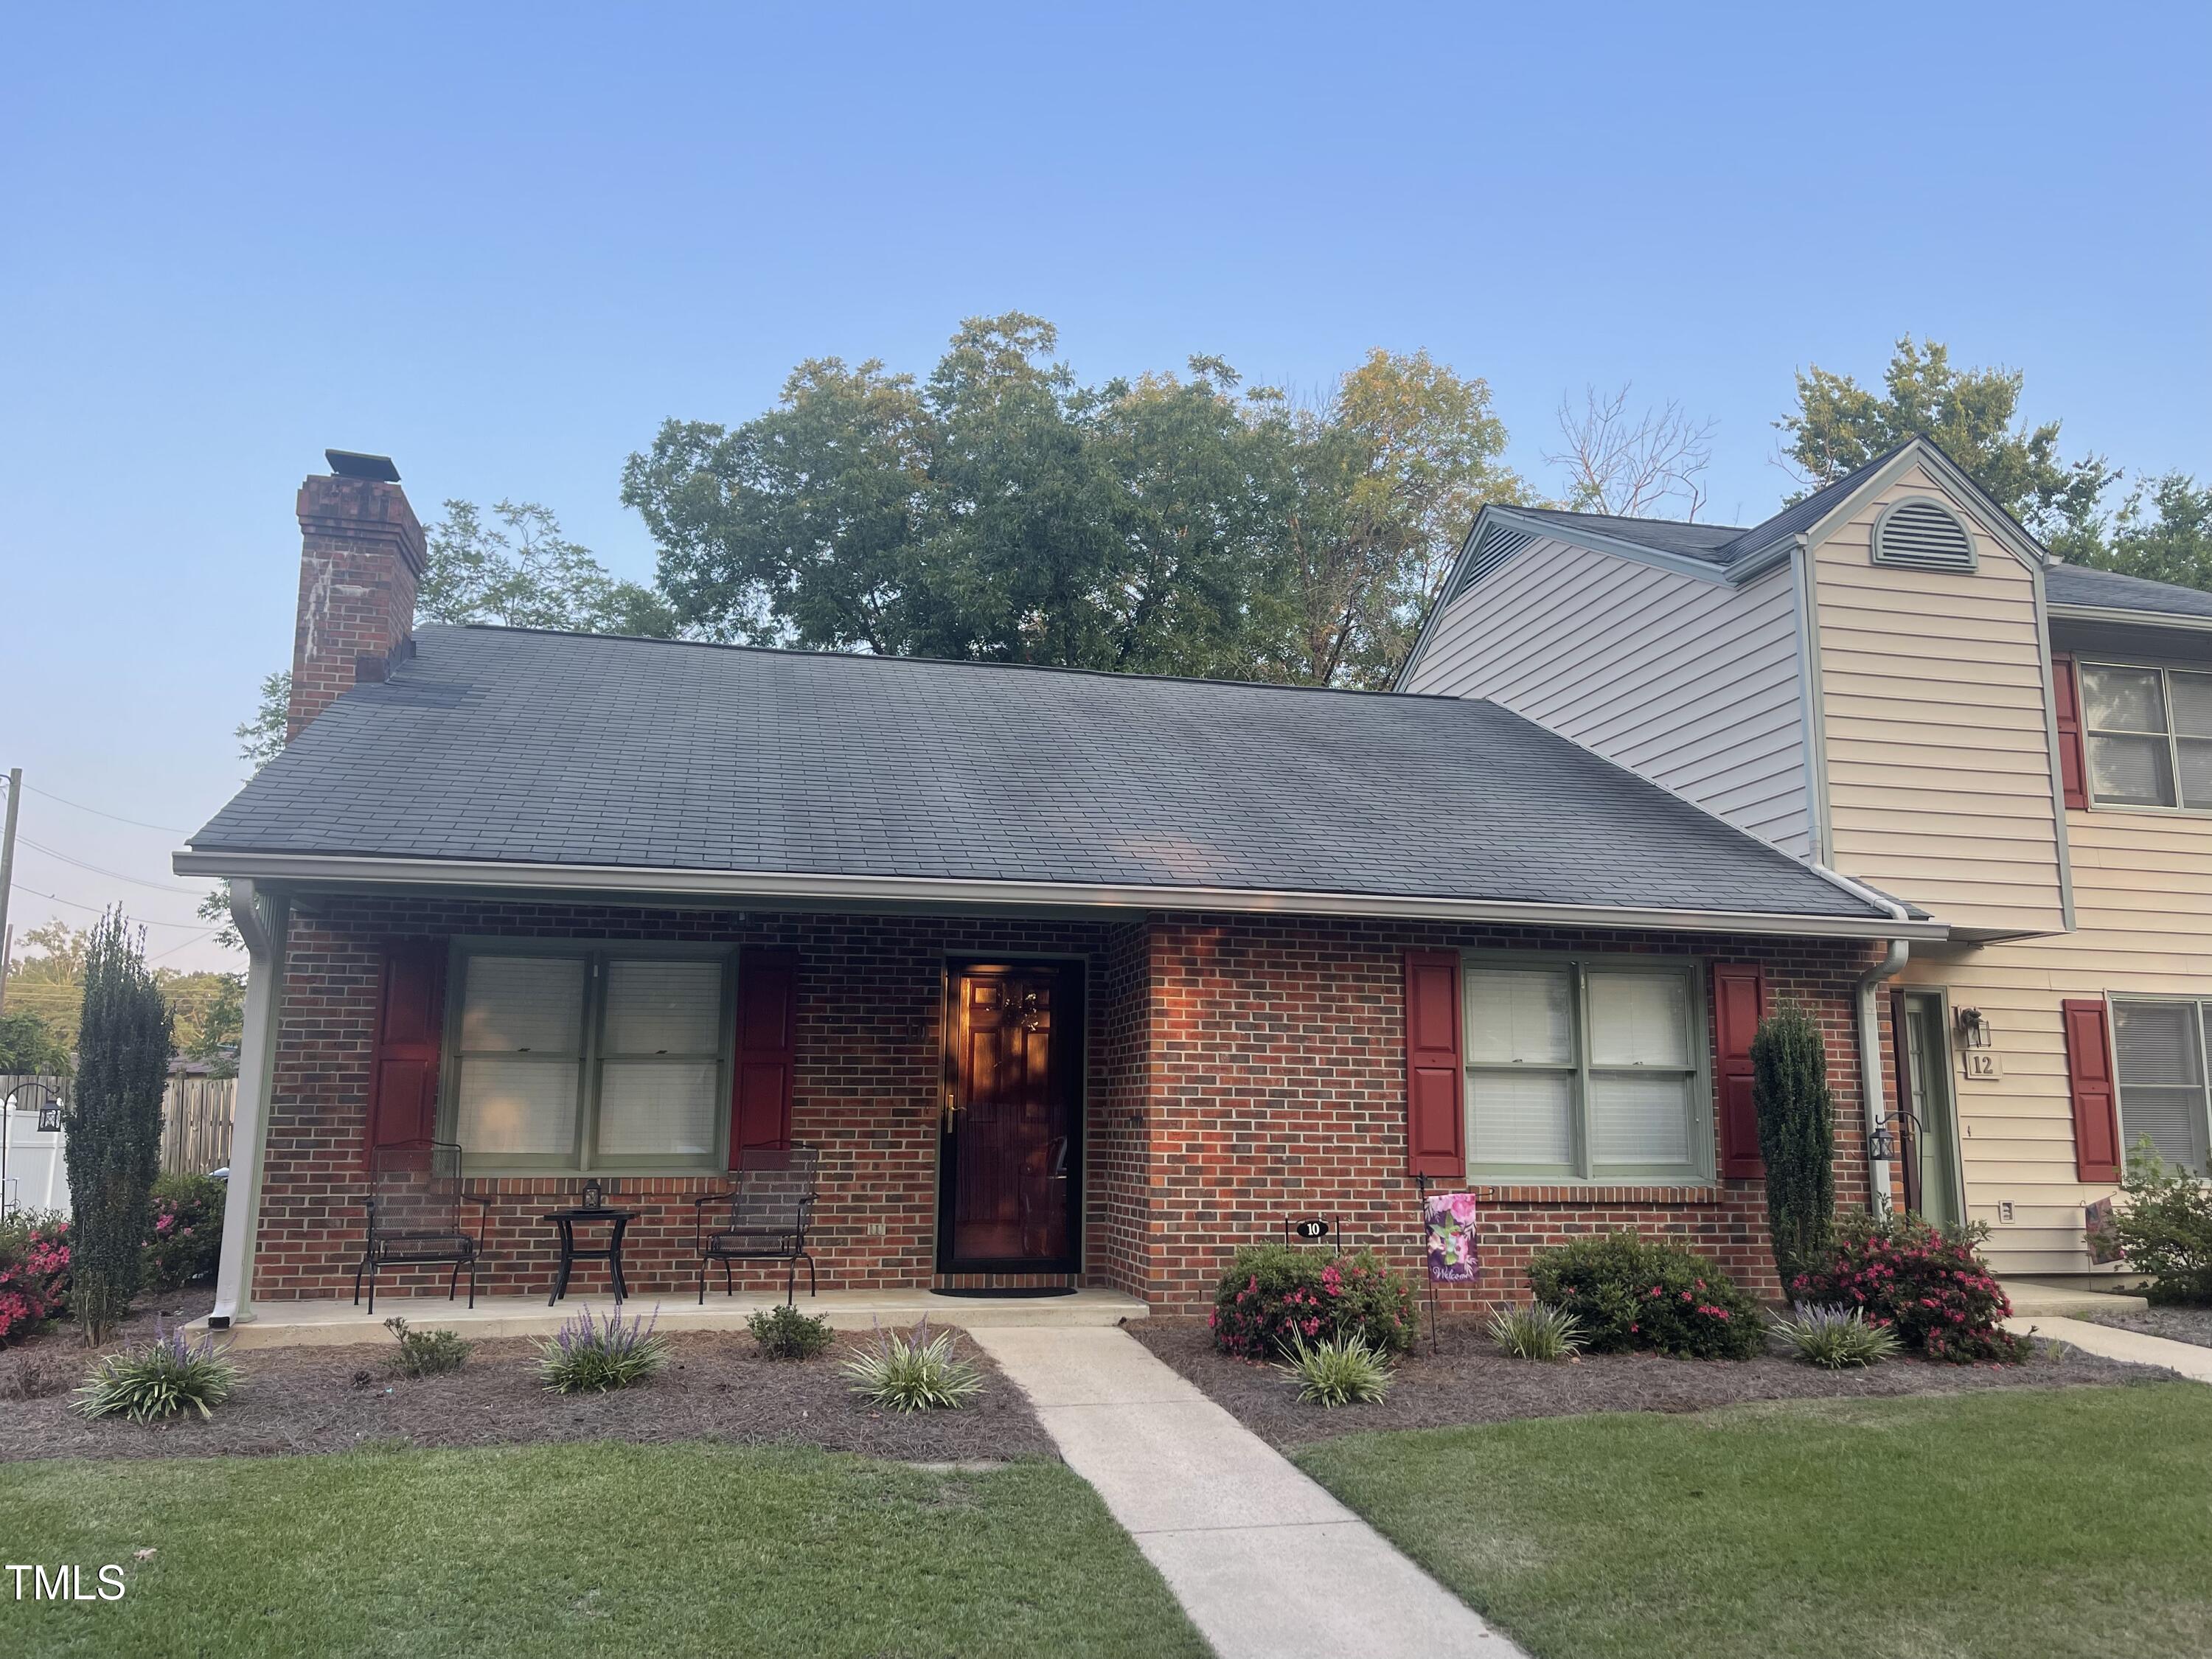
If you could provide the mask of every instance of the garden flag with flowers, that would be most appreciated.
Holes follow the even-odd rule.
[[[1430,1280],[1436,1283],[1475,1283],[1480,1277],[1477,1245],[1477,1202],[1472,1192],[1429,1193],[1425,1199],[1425,1218]]]

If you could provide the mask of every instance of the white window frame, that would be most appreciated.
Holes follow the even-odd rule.
[[[449,958],[437,1120],[439,1139],[458,1141],[461,1073],[468,1058],[462,1042],[468,963],[477,957],[580,957],[585,964],[575,1129],[570,1149],[566,1154],[476,1154],[464,1144],[465,1165],[471,1175],[611,1174],[697,1176],[726,1170],[736,1007],[737,952],[730,947],[644,941],[586,941],[495,937],[455,939]],[[713,1144],[704,1154],[603,1155],[597,1149],[605,1047],[607,965],[617,961],[718,963],[721,968],[719,1000]],[[704,1054],[670,1058],[700,1064],[708,1057]]]
[[[2077,654],[2075,659],[2076,696],[2080,702],[2084,787],[2093,810],[2212,817],[2212,806],[2189,806],[2182,804],[2179,737],[2175,732],[2172,687],[2172,676],[2177,673],[2196,674],[2212,680],[2212,665],[2173,663],[2106,656],[2084,657]],[[2175,799],[2172,805],[2106,799],[2095,793],[2094,769],[2091,761],[2091,746],[2099,737],[2165,738]],[[2165,731],[2157,732],[2093,727],[2090,721],[2085,675],[2097,668],[2157,673],[2166,720]]]
[[[1654,954],[1510,952],[1479,951],[1462,951],[1462,1109],[1469,1179],[1525,1184],[1582,1186],[1711,1186],[1717,1182],[1717,1134],[1711,1046],[1711,1018],[1706,994],[1709,965],[1704,959]],[[1468,969],[1565,970],[1569,981],[1571,1060],[1566,1065],[1479,1064],[1466,1058],[1474,1023],[1474,981]],[[1607,973],[1676,974],[1685,981],[1689,1067],[1596,1066],[1592,1061],[1589,988],[1591,976]],[[1686,1133],[1691,1160],[1683,1165],[1614,1165],[1597,1173],[1590,1152],[1588,1085],[1593,1073],[1612,1076],[1662,1075],[1688,1079]],[[1476,1158],[1474,1082],[1479,1073],[1505,1075],[1528,1070],[1564,1071],[1570,1074],[1571,1161],[1565,1165],[1482,1161]]]
[[[2212,1030],[2212,998],[2172,994],[2107,994],[2106,997],[2107,1025],[2112,1047],[2112,1075],[2115,1114],[2118,1123],[2121,1166],[2124,1170],[2136,1138],[2130,1133],[2125,1087],[2120,1080],[2120,1006],[2131,1004],[2179,1005],[2195,1010],[2200,1069],[2199,1089],[2203,1117],[2197,1127],[2203,1137],[2198,1146],[2212,1154],[2212,1041],[2208,1041],[2208,1030]],[[2201,1180],[2212,1178],[2202,1160],[2186,1170]]]

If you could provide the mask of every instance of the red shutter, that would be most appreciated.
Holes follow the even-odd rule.
[[[2106,1006],[2101,1000],[2063,1000],[2062,1005],[2075,1134],[2078,1179],[2087,1182],[2110,1183],[2120,1181],[2122,1172]]]
[[[434,1138],[445,992],[447,941],[433,939],[392,941],[385,950],[368,1103],[368,1146],[423,1146]]]
[[[1727,1178],[1763,1178],[1765,1172],[1760,1150],[1753,1084],[1752,1042],[1766,1009],[1763,968],[1754,964],[1715,963],[1712,969],[1717,1054],[1717,1103],[1722,1176]]]
[[[742,1168],[744,1152],[789,1146],[795,1062],[798,970],[797,957],[787,953],[747,951],[740,953],[729,1163],[732,1169]]]
[[[1407,1053],[1408,1174],[1459,1181],[1466,1171],[1461,1086],[1460,965],[1456,952],[1409,950],[1406,957],[1406,1048]]]
[[[2070,654],[2054,653],[2051,658],[2054,708],[2064,803],[2068,809],[2088,808],[2078,683],[2075,661]]]

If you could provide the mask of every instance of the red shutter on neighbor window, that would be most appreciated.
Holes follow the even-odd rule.
[[[1717,1048],[1717,1099],[1722,1176],[1727,1178],[1762,1178],[1765,1172],[1760,1150],[1753,1085],[1752,1042],[1766,1008],[1763,968],[1754,964],[1715,963],[1712,969]]]
[[[434,1138],[445,994],[447,941],[434,939],[397,940],[386,945],[368,1094],[368,1146],[425,1146]]]
[[[2070,654],[2054,653],[2051,659],[2055,720],[2065,807],[2071,809],[2088,808],[2078,680],[2075,660]]]
[[[2091,1182],[2118,1182],[2122,1174],[2106,1005],[2100,1000],[2063,1000],[2062,1005],[2079,1180]]]
[[[746,1151],[783,1148],[789,1145],[795,1065],[798,960],[789,953],[745,951],[739,962],[729,1167],[741,1168]]]
[[[1408,1174],[1455,1180],[1463,1177],[1466,1170],[1461,1080],[1460,966],[1456,952],[1409,950],[1406,956],[1406,1048],[1407,1053]]]

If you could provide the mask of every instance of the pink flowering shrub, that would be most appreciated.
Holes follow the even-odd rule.
[[[70,1255],[66,1222],[57,1218],[23,1219],[0,1232],[0,1347],[24,1338],[45,1321],[66,1311]]]
[[[1765,1322],[1759,1304],[1708,1258],[1682,1247],[1621,1231],[1583,1238],[1536,1254],[1528,1273],[1537,1299],[1577,1317],[1585,1332],[1584,1351],[1595,1353],[1647,1351],[1686,1358],[1751,1358],[1764,1351]]]
[[[1402,1353],[1411,1347],[1417,1328],[1414,1297],[1405,1279],[1367,1249],[1341,1254],[1271,1243],[1243,1248],[1219,1282],[1209,1321],[1216,1346],[1226,1352],[1249,1358],[1271,1358],[1290,1352],[1299,1344],[1357,1336],[1381,1352]]]
[[[163,1175],[154,1183],[152,1212],[145,1249],[145,1281],[149,1289],[173,1291],[215,1275],[219,1253],[226,1188],[223,1183],[203,1176]]]
[[[1893,1329],[1902,1341],[1934,1358],[1957,1363],[2015,1363],[2028,1357],[2029,1342],[2003,1330],[1997,1322],[2010,1314],[2009,1302],[1976,1249],[1984,1226],[1944,1230],[1911,1215],[1854,1218],[1838,1223],[1836,1238],[1818,1266],[1790,1281],[1795,1300],[1862,1310],[1868,1323]]]

